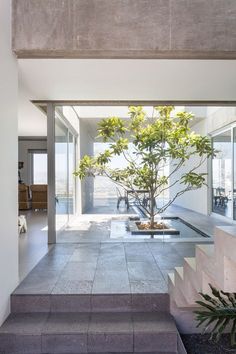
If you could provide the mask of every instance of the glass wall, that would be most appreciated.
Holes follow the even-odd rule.
[[[213,146],[217,151],[217,155],[212,161],[212,211],[216,213],[227,217],[232,218],[233,210],[233,204],[232,181],[233,177],[232,168],[232,155],[232,130],[230,129],[223,132],[212,138],[212,142]]]
[[[236,128],[233,128],[233,167],[234,165],[233,172],[233,197],[232,195],[233,203],[233,219],[236,220]]]
[[[70,132],[69,131],[68,138],[68,185],[69,183],[68,190],[68,214],[69,218],[75,214],[75,177],[74,179],[73,172],[75,171],[75,167],[76,159],[75,161],[76,156],[75,154],[76,140],[72,133]]]
[[[73,172],[75,169],[75,137],[70,131],[65,122],[61,120],[59,116],[55,116],[55,191],[56,199],[55,197],[56,209],[56,230],[59,231],[67,225],[70,218],[75,212],[75,192]]]

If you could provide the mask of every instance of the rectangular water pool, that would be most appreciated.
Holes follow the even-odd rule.
[[[177,241],[183,239],[190,239],[188,240],[194,239],[205,238],[209,239],[211,237],[192,225],[189,224],[185,221],[180,218],[176,217],[163,217],[162,219],[167,223],[169,228],[172,230],[174,229],[179,231],[179,233],[175,233],[171,232],[168,235],[168,230],[165,230],[165,233],[161,234],[160,233],[161,230],[158,230],[158,235],[154,233],[149,233],[146,229],[144,232],[140,231],[131,232],[130,227],[129,221],[125,221],[111,220],[111,229],[110,238],[121,238],[144,239],[158,239],[162,240],[163,239],[167,240],[169,239]],[[140,221],[145,220],[145,221],[148,219],[140,219]]]

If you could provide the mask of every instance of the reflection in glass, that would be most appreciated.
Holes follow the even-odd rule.
[[[212,211],[227,217],[232,217],[232,169],[231,136],[231,130],[229,130],[213,137],[212,142],[214,149],[218,150],[216,157],[212,161]]]
[[[56,229],[58,230],[66,224],[68,220],[68,209],[67,190],[68,186],[67,179],[67,129],[61,121],[56,117],[55,120],[55,178],[56,200]]]
[[[73,175],[73,173],[75,170],[75,140],[73,135],[69,132],[68,137],[68,181],[69,185],[68,192],[68,213],[70,218],[70,215],[74,215],[75,211],[75,179]]]
[[[234,165],[233,186],[233,219],[236,220],[236,128],[233,128],[233,147]]]

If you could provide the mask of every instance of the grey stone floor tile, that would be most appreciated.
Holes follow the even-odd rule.
[[[42,312],[48,312],[50,311],[51,301],[50,295],[46,294],[47,295],[12,295],[11,298],[11,310],[13,313]]]
[[[139,332],[139,333],[135,332],[134,335],[134,352],[145,353],[149,352],[153,353],[157,350],[162,354],[168,353],[172,352],[177,353],[177,337],[176,333],[143,333]]]
[[[4,354],[8,353],[13,354],[11,353],[37,354],[41,354],[41,334],[29,334],[31,335],[25,334],[16,335],[8,334],[1,334],[0,337],[0,351],[3,351]]]
[[[72,353],[80,352],[78,353],[87,353],[87,334],[50,334],[48,335],[46,334],[42,336],[42,347],[43,353],[55,353],[59,354]]]
[[[130,243],[126,243],[125,242],[124,247],[126,251],[131,250],[147,250],[148,252],[148,245],[142,242],[141,243],[139,242],[134,242]]]
[[[168,243],[164,243],[160,242],[162,243],[149,243],[148,246],[150,251],[154,256],[159,255],[167,255],[171,254],[176,253],[176,251],[174,247],[170,244]]]
[[[99,250],[95,249],[96,250],[87,248],[85,249],[78,249],[74,251],[70,259],[70,262],[87,262],[96,263],[99,255]]]
[[[55,246],[50,250],[49,255],[54,255],[52,254],[59,255],[72,255],[73,252],[76,246],[77,245],[73,244],[69,243],[71,244],[58,244]]]
[[[92,290],[93,281],[79,280],[68,280],[64,278],[60,278],[62,279],[59,279],[52,291],[52,294],[90,294]]]
[[[91,320],[89,326],[89,333],[128,333],[133,333],[133,325],[132,320],[131,313],[92,313],[91,318]]]
[[[128,262],[127,264],[129,276],[130,281],[137,280],[157,280],[161,278],[162,278],[160,271],[155,262]]]
[[[147,312],[154,311],[169,311],[169,295],[166,293],[160,293],[158,294],[132,294],[132,311],[137,312],[142,312],[149,311]]]
[[[92,293],[105,293],[103,294],[112,293],[130,293],[130,287],[128,275],[128,272],[120,271],[100,271],[100,270],[96,272],[93,285]]]
[[[169,261],[171,262],[172,261],[178,260],[184,258],[182,257],[175,251],[175,252],[168,254],[162,254],[154,255],[154,257],[156,261],[156,262]]]
[[[23,334],[25,335],[30,334],[41,334],[42,329],[44,326],[46,322],[48,314],[44,313],[21,313],[13,314],[15,313],[11,314],[10,314],[8,318],[0,328],[0,334],[5,333],[5,334],[9,333],[13,333],[18,335]]]
[[[150,251],[149,253],[138,254],[134,253],[130,253],[126,254],[127,263],[128,262],[155,262],[155,260]]]
[[[52,255],[48,255],[43,258],[34,269],[34,273],[37,272],[46,273],[50,270],[51,271],[58,271],[62,270],[69,260],[71,256],[66,255],[58,255],[54,254]]]
[[[165,255],[161,255],[155,256],[155,259],[158,266],[161,270],[164,269],[171,269],[177,266],[179,266],[183,265],[184,260],[183,257],[182,257],[175,253],[176,254]]]
[[[177,253],[181,256],[184,257],[194,257],[195,255],[195,244],[185,243],[178,243],[180,244],[175,244],[173,247],[175,248]]]
[[[63,270],[61,274],[61,275],[60,279],[75,280],[82,280],[93,281],[95,273],[96,268],[96,264],[91,262],[69,262]]]
[[[116,255],[120,254],[124,254],[125,252],[123,243],[102,243],[101,245],[100,254],[116,254]]]
[[[101,311],[106,312],[110,311],[111,312],[121,312],[130,311],[131,309],[131,295],[129,294],[116,294],[114,295],[110,294],[106,295],[102,294],[93,294],[91,297],[91,307],[93,312],[99,312]]]
[[[58,295],[55,294],[51,295],[51,312],[81,312],[90,312],[91,310],[91,296],[87,294],[68,295]],[[70,296],[69,300],[68,296]]]
[[[172,332],[177,333],[177,330],[173,319],[170,314],[163,312],[152,312],[146,313],[138,312],[132,314],[133,325],[134,327],[134,332]]]
[[[104,262],[110,262],[126,263],[126,258],[124,253],[117,253],[119,254],[111,253],[106,254],[102,253],[104,254],[100,254],[98,260],[98,264],[100,264]]]
[[[91,249],[100,251],[101,246],[101,242],[94,242],[92,243],[83,243],[77,244],[75,250],[86,249]]]
[[[135,281],[130,281],[131,291],[131,293],[137,294],[139,293],[143,294],[148,293],[167,293],[168,291],[167,287],[167,283],[162,279],[161,278],[157,281],[149,281],[145,280]]]
[[[158,313],[153,312],[149,313],[133,313],[134,339],[134,351],[145,352],[152,352],[158,350],[164,353],[166,352],[177,351],[177,330],[173,318],[169,314],[165,313],[157,312]]]
[[[89,325],[90,314],[86,313],[51,313],[49,316],[45,325],[42,332],[44,334],[66,334],[83,333],[87,333]]]
[[[16,294],[50,294],[53,288],[59,277],[59,273],[50,277],[49,275],[38,275],[34,273],[28,277],[18,286],[14,292]]]
[[[118,334],[112,334],[94,333],[96,334],[90,333],[88,336],[88,352],[91,353],[105,353],[110,352],[115,350],[115,353],[123,353],[128,351],[128,353],[132,353],[133,351],[133,334],[120,333]]]
[[[126,259],[124,258],[119,258],[115,257],[112,261],[111,259],[107,260],[106,258],[101,258],[98,260],[97,267],[97,272],[109,270],[111,271],[111,270],[115,272],[116,271],[120,271],[127,272],[127,266]]]

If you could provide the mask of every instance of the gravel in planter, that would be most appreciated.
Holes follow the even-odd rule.
[[[222,335],[220,341],[217,343],[209,339],[211,335],[207,334],[203,335],[195,334],[189,335],[191,334],[187,335],[181,335],[181,337],[185,347],[188,354],[236,354],[236,348],[234,348],[230,347],[230,336],[227,334]]]

